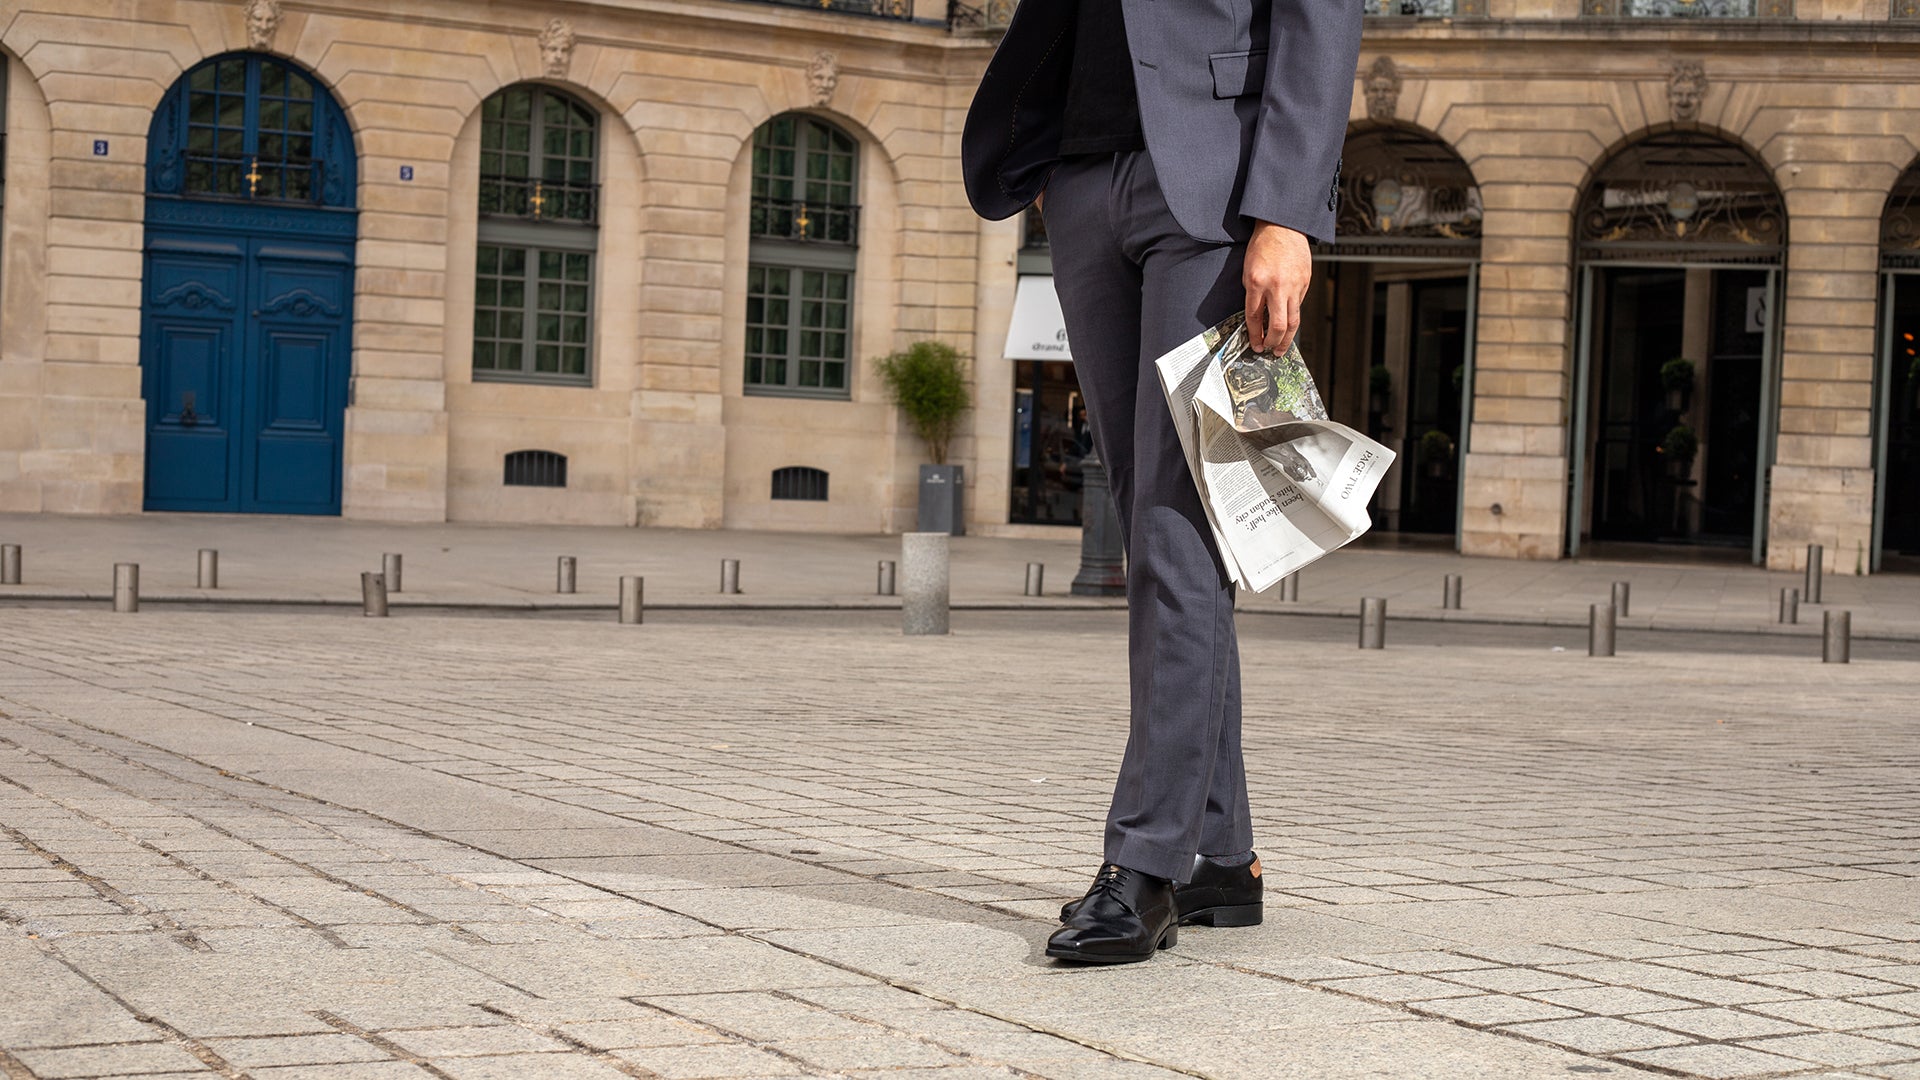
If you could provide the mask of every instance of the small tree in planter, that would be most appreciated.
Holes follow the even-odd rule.
[[[917,531],[964,534],[963,489],[964,467],[947,463],[947,454],[962,417],[972,404],[964,356],[952,346],[938,341],[917,341],[904,350],[878,359],[876,365],[894,403],[905,413],[909,428],[926,443],[932,463],[920,466]]]

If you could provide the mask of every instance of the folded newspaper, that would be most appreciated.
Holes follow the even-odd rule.
[[[1384,446],[1348,426],[1331,421],[1295,343],[1281,356],[1251,349],[1242,312],[1178,346],[1155,362],[1183,447],[1225,564],[1235,582],[1258,592],[1363,534],[1371,524],[1367,505],[1395,455]]]

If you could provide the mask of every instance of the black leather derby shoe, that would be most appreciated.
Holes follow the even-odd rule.
[[[1224,865],[1210,858],[1201,858],[1191,881],[1175,886],[1174,894],[1181,924],[1217,927],[1241,927],[1261,924],[1263,913],[1263,886],[1258,856],[1248,863],[1232,866]],[[1062,906],[1061,922],[1068,922],[1083,900],[1074,900]]]
[[[1049,938],[1046,955],[1073,962],[1111,964],[1141,962],[1176,944],[1179,922],[1172,881],[1107,863],[1064,926]]]

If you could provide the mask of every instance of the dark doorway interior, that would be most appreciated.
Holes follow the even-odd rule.
[[[1888,569],[1920,570],[1920,279],[1900,275],[1892,281],[1892,347],[1888,367],[1885,371],[1887,412],[1882,537],[1883,566]]]
[[[1765,357],[1766,277],[1765,270],[1607,267],[1595,274],[1595,400],[1591,468],[1591,535],[1595,541],[1752,546]]]
[[[1404,463],[1399,527],[1403,533],[1454,533],[1458,498],[1458,447],[1460,438],[1467,335],[1467,280],[1463,278],[1413,281],[1410,300],[1412,331],[1407,377]]]

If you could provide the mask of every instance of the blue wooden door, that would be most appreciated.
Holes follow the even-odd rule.
[[[235,54],[210,60],[179,80],[155,115],[149,163],[142,344],[143,390],[147,405],[146,507],[156,509],[337,515],[340,510],[343,431],[350,374],[354,245],[353,153],[344,117],[318,82],[283,61],[255,54]]]

